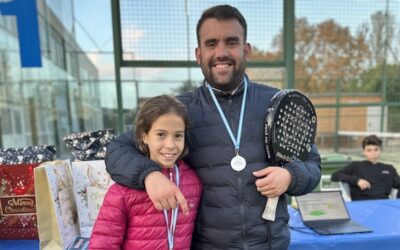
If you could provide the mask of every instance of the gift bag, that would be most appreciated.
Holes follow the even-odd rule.
[[[35,186],[37,194],[36,197],[37,207],[38,229],[41,249],[49,250],[58,249],[67,249],[75,239],[79,232],[77,218],[77,213],[75,201],[73,195],[73,184],[69,161],[62,161],[59,160],[55,161],[42,163],[39,167],[35,168]]]
[[[34,178],[34,169],[43,161],[53,160],[55,152],[55,146],[32,146],[21,148],[12,148],[0,149],[0,239],[38,239],[37,228],[36,203],[35,199]]]
[[[106,147],[110,141],[114,138],[114,129],[103,129],[105,130],[91,131],[85,132],[75,133],[63,138],[63,139],[74,158],[81,161],[98,160],[104,159],[106,151]]]
[[[110,177],[105,168],[105,164],[103,160],[99,160],[95,161],[86,161],[72,162],[71,167],[74,183],[74,195],[77,207],[80,231],[81,236],[86,237],[90,237],[92,230],[94,224],[106,193],[109,187],[113,182]]]
[[[33,163],[29,164],[7,165],[0,165],[0,239],[38,239],[37,228],[36,208],[34,182],[34,168],[38,166],[38,163]]]

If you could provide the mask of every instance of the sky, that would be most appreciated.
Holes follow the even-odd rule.
[[[148,45],[154,44],[154,40],[165,42],[165,33],[172,38],[181,36],[173,25],[185,21],[183,17],[184,9],[184,0],[171,0],[161,1],[155,0],[139,1],[131,0],[132,4],[127,6],[133,6],[139,3],[137,8],[121,11],[134,17],[123,18],[126,20],[139,20],[134,24],[124,25],[130,29],[135,28],[132,32],[137,38],[136,42],[141,42]],[[330,1],[296,0],[296,17],[302,17],[306,16],[311,23],[318,23],[331,18],[343,25],[354,29],[363,22],[368,22],[371,14],[379,10],[385,11],[387,1],[392,10],[400,12],[400,0],[340,0]],[[258,46],[268,47],[273,36],[277,34],[281,27],[278,23],[283,22],[282,11],[283,6],[280,0],[244,0],[240,1],[233,1],[234,5],[242,12],[248,23],[249,42]],[[113,47],[112,40],[111,8],[110,0],[74,0],[75,17],[83,26],[101,49],[107,51],[112,51]],[[190,37],[191,49],[196,45],[195,26],[202,9],[224,1],[196,0],[188,0],[189,12]],[[76,24],[76,30],[79,42],[84,50],[96,50],[96,46],[88,38],[80,26]],[[186,47],[186,39],[175,39],[175,47]],[[168,10],[176,12],[179,17],[173,18]],[[266,37],[260,37],[260,28],[263,33],[266,33]],[[55,1],[59,2],[59,0],[46,0],[50,2]],[[65,2],[71,0],[61,0]],[[270,13],[265,13],[266,9]],[[182,23],[182,28],[186,25]],[[128,0],[123,0],[122,3]]]
[[[296,0],[297,5],[296,14],[297,17],[301,17],[305,16],[313,23],[319,23],[328,19],[334,19],[343,26],[350,27],[353,32],[361,23],[370,21],[371,14],[377,11],[385,11],[387,3],[392,14],[396,15],[398,19],[400,18],[399,14],[400,12],[400,0],[343,0],[328,1]]]

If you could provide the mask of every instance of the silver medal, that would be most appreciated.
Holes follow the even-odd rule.
[[[236,156],[232,158],[231,162],[231,166],[233,170],[237,171],[241,171],[245,168],[246,164],[246,160],[241,156],[240,155],[236,155]]]

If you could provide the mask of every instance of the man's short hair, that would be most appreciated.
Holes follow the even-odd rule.
[[[370,145],[374,145],[380,147],[381,147],[382,143],[382,140],[380,139],[375,135],[372,135],[365,137],[362,142],[362,147],[364,150],[366,146]]]
[[[219,5],[212,7],[205,10],[202,14],[197,24],[196,31],[198,45],[200,45],[200,34],[199,36],[200,29],[205,20],[212,18],[214,18],[218,20],[225,20],[236,19],[244,29],[244,42],[246,41],[247,35],[247,24],[245,19],[238,9],[232,6],[228,5]]]

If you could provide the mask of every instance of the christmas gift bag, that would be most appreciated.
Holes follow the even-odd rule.
[[[38,166],[38,163],[32,163],[28,164],[8,165],[4,164],[0,165],[0,239],[38,239],[37,230],[36,205],[35,199],[34,178],[34,168]]]
[[[38,239],[37,227],[36,204],[34,182],[34,170],[42,161],[54,160],[55,146],[30,146],[22,148],[10,148],[0,149],[0,239]]]
[[[98,160],[104,159],[106,151],[106,147],[110,141],[114,138],[114,129],[103,129],[105,130],[91,131],[75,133],[63,138],[63,139],[74,158],[81,161]]]
[[[92,229],[105,195],[109,187],[113,182],[110,177],[105,168],[105,164],[103,160],[98,160],[96,161],[80,161],[72,162],[71,167],[74,183],[74,195],[77,206],[80,230],[81,236],[86,237],[90,237]]]
[[[36,182],[35,186],[37,193],[36,199],[37,203],[38,229],[41,249],[49,250],[58,249],[67,249],[77,236],[79,232],[76,206],[73,194],[73,184],[69,161],[56,160],[52,162],[45,162],[35,169],[35,176]]]

